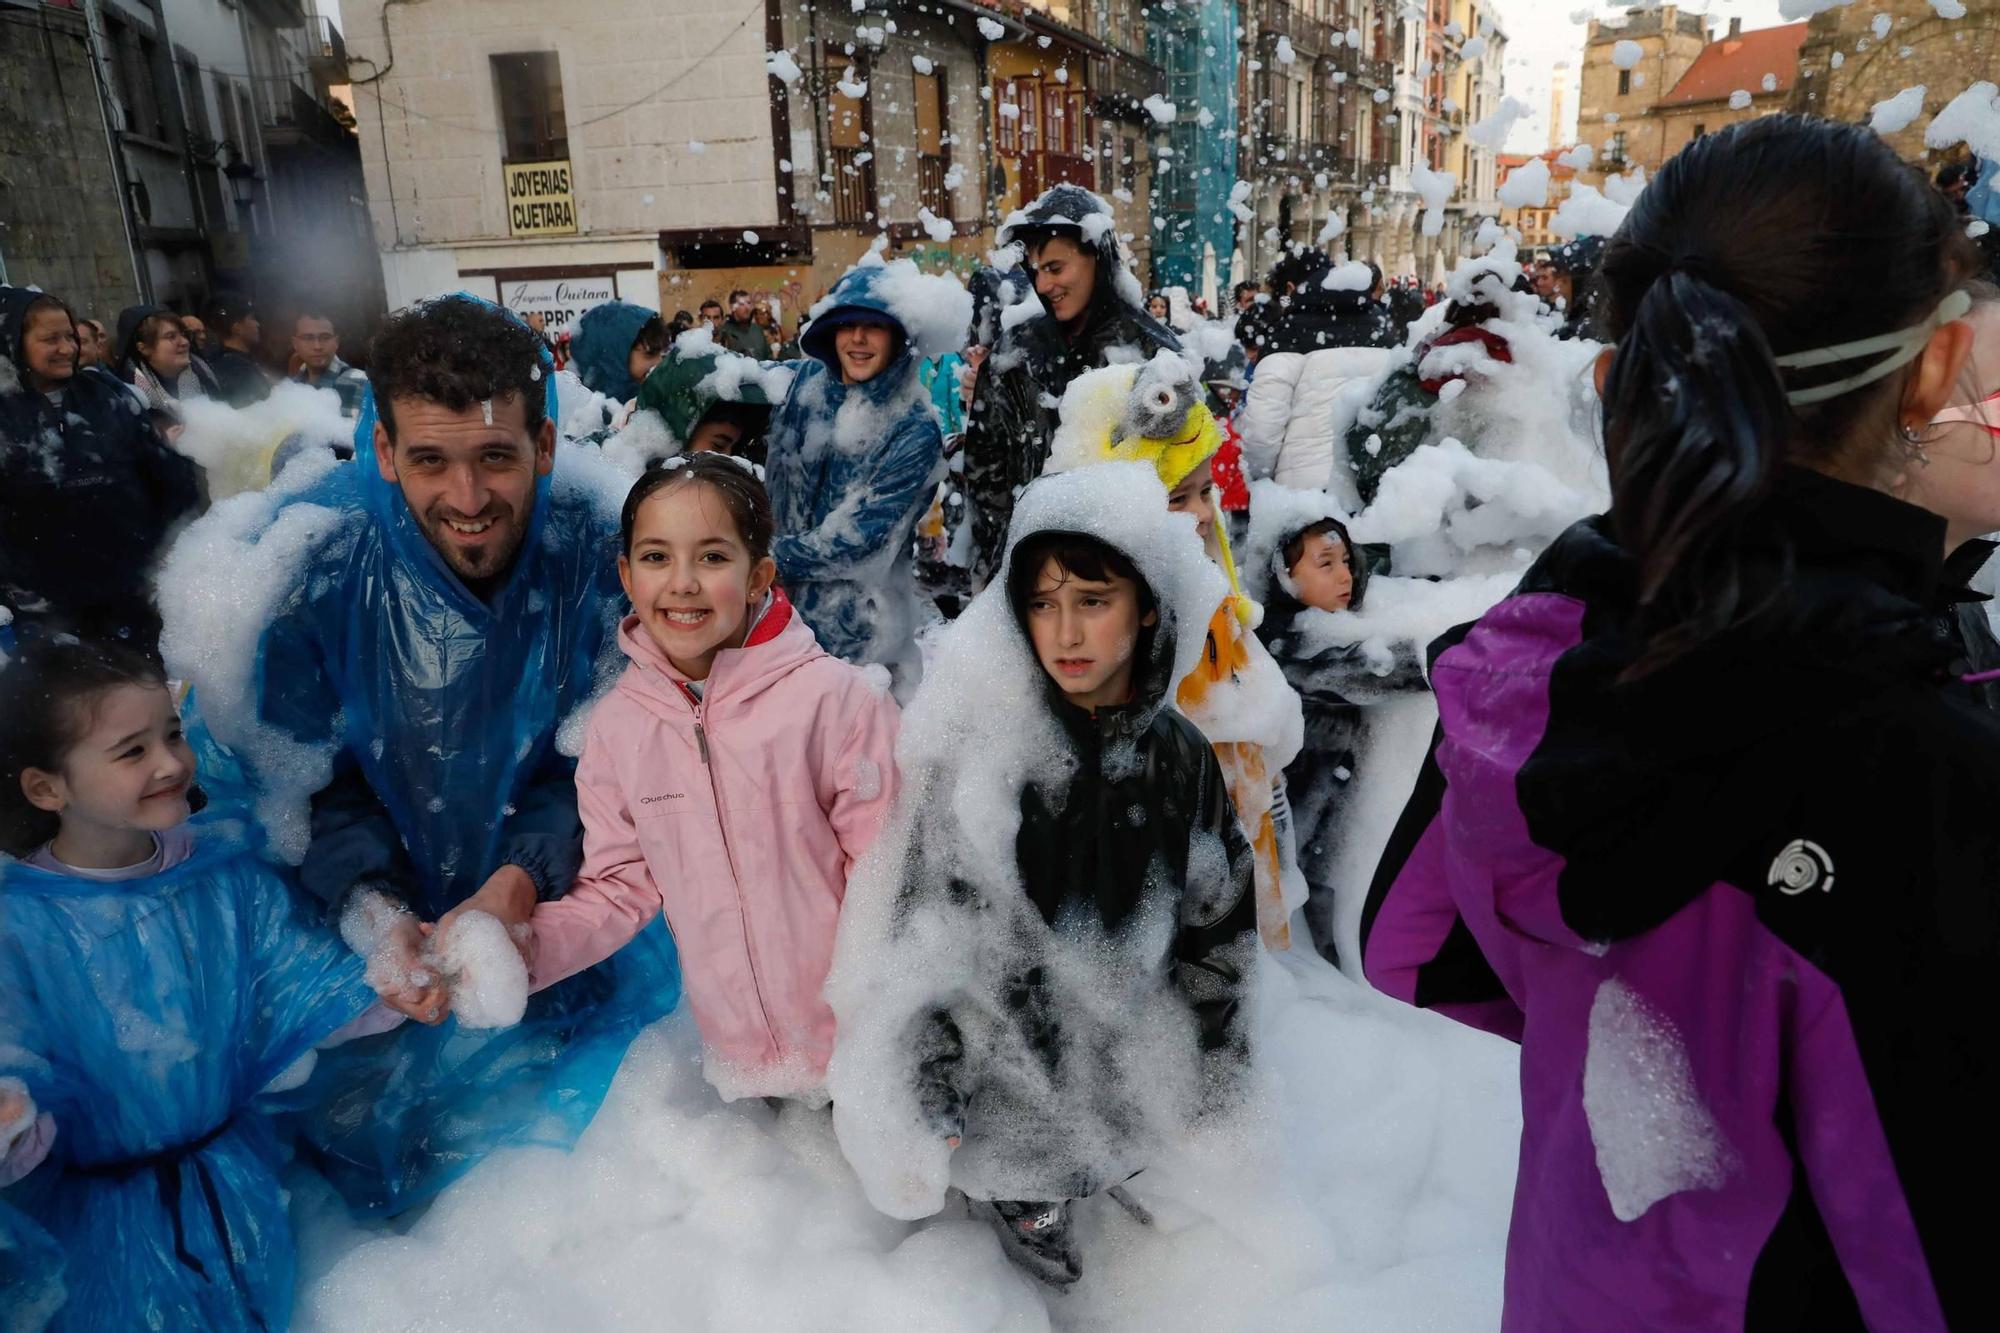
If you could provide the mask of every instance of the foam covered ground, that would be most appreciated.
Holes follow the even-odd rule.
[[[700,1074],[697,1041],[683,1011],[641,1035],[605,1106],[572,1154],[532,1148],[502,1153],[475,1170],[414,1221],[357,1228],[301,1179],[302,1282],[296,1327],[305,1330],[625,1329],[730,1331],[926,1329],[927,1333],[1027,1333],[1049,1329],[1282,1333],[1286,1330],[1472,1333],[1498,1327],[1504,1241],[1519,1124],[1513,1047],[1365,990],[1315,958],[1291,956],[1266,967],[1257,1023],[1265,1081],[1250,1117],[1132,1180],[1129,1192],[1156,1216],[1145,1228],[1105,1198],[1081,1208],[1086,1276],[1073,1292],[1055,1295],[1010,1268],[987,1226],[956,1209],[912,1226],[875,1213],[840,1154],[828,1114],[752,1101],[723,1104]]]

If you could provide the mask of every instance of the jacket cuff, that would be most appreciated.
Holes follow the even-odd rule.
[[[565,895],[574,877],[574,868],[564,874],[554,863],[556,859],[539,846],[525,842],[514,845],[503,854],[502,865],[511,865],[526,873],[534,884],[538,904],[557,901]]]

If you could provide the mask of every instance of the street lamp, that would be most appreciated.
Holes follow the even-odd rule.
[[[256,195],[257,175],[255,168],[239,158],[224,168],[224,174],[229,180],[233,198],[238,207],[246,211],[254,204]]]

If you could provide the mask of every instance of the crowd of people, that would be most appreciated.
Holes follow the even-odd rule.
[[[1702,137],[1662,169],[1619,230],[1525,265],[1506,239],[1433,293],[1304,245],[1214,321],[1139,288],[1104,200],[1059,184],[999,228],[1002,259],[965,283],[871,253],[784,333],[745,291],[687,321],[616,301],[586,312],[563,347],[489,301],[445,296],[391,314],[354,371],[322,313],[297,316],[288,378],[336,396],[340,432],[285,442],[268,487],[215,504],[186,438],[190,397],[252,407],[274,389],[255,306],[221,299],[203,325],[154,306],[123,311],[114,342],[50,293],[0,292],[0,1001],[0,1322],[12,1327],[284,1328],[297,1268],[279,1168],[295,1155],[361,1217],[407,1216],[504,1145],[573,1146],[639,1031],[687,1002],[717,1094],[824,1106],[872,1204],[914,1220],[962,1198],[1023,1270],[1059,1290],[1085,1271],[1075,1205],[1100,1194],[1144,1217],[1125,1187],[1193,1123],[1238,1109],[1258,1056],[1252,997],[1267,951],[1313,954],[1394,996],[1520,1043],[1524,1130],[1506,1281],[1505,1328],[1946,1328],[1983,1307],[1981,1230],[1961,1224],[1994,1182],[1976,1122],[1996,1072],[1980,975],[1999,953],[2000,645],[1971,585],[2000,525],[2000,302],[1950,203],[1866,129],[1774,116]],[[1553,536],[1508,597],[1434,642],[1353,629],[1423,582],[1427,533],[1378,541],[1415,468],[1502,456],[1518,441],[1443,436],[1493,368],[1541,354],[1569,344],[1602,435],[1610,508]],[[1432,695],[1438,734],[1371,884],[1342,880],[1378,702]],[[1475,495],[1467,531],[1533,496]]]

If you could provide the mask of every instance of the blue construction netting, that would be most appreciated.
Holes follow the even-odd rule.
[[[1166,97],[1179,112],[1166,137],[1173,155],[1155,168],[1152,201],[1154,216],[1166,222],[1154,235],[1152,286],[1200,288],[1206,249],[1212,247],[1218,269],[1225,275],[1234,246],[1234,219],[1227,202],[1237,175],[1236,101],[1238,8],[1236,0],[1153,0],[1148,9],[1148,55],[1166,73]]]

